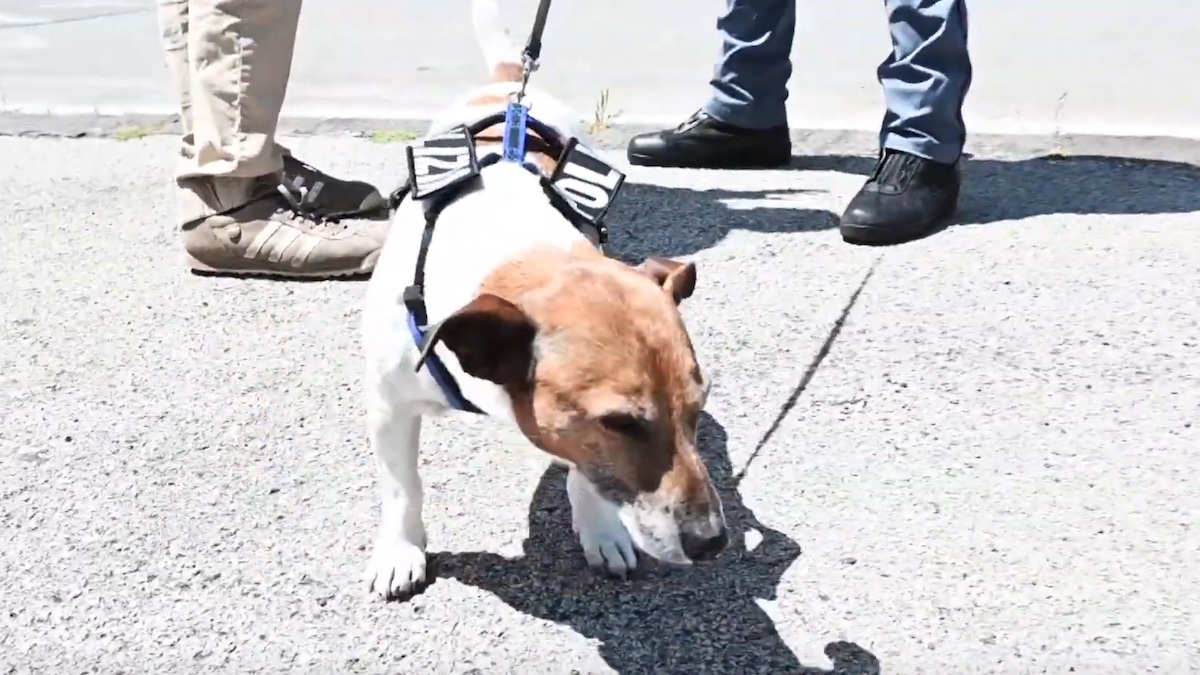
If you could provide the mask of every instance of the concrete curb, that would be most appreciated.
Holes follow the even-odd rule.
[[[1065,134],[1052,136],[983,134],[969,136],[967,147],[968,155],[1007,159],[1019,159],[1041,156],[1068,158],[1083,157],[1177,162],[1200,167],[1200,139]],[[125,140],[179,133],[178,115],[61,115],[0,112],[0,136],[62,138],[99,138]],[[313,118],[284,117],[280,123],[280,136],[348,136],[373,140],[379,143],[402,143],[413,138],[427,126],[428,120],[416,119]],[[795,150],[806,155],[846,154],[871,155],[876,152],[877,141],[875,133],[849,130],[811,130],[793,129],[791,134]],[[617,123],[596,134],[597,143],[603,148],[622,149],[632,136],[655,129],[646,125]]]

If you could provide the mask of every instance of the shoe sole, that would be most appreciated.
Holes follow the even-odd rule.
[[[358,219],[367,220],[388,220],[391,216],[391,209],[387,201],[383,200],[377,205],[373,205],[352,211],[340,213],[330,213],[324,214],[324,217],[333,219],[344,220]]]
[[[187,265],[193,273],[199,276],[213,276],[243,278],[269,278],[287,280],[350,280],[360,278],[369,278],[373,273],[379,254],[378,250],[367,257],[359,267],[351,269],[312,271],[267,268],[259,267],[215,267],[199,260],[189,254],[185,254]]]
[[[792,162],[792,156],[749,161],[735,162],[727,162],[719,161],[704,163],[692,163],[665,161],[652,156],[638,153],[628,153],[627,158],[631,165],[662,168],[699,169],[726,170],[768,169],[787,167]]]
[[[911,242],[927,237],[942,229],[949,223],[945,222],[956,213],[958,207],[954,206],[937,215],[927,224],[918,230],[902,231],[892,228],[869,225],[839,224],[839,230],[844,242],[855,245],[876,246],[897,245]]]

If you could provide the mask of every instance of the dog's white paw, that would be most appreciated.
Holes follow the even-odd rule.
[[[403,541],[395,541],[387,543],[378,543],[363,578],[371,591],[385,600],[402,599],[409,597],[426,583],[427,556],[423,549],[413,544]]]
[[[637,567],[637,556],[633,541],[619,520],[614,528],[608,525],[582,524],[577,529],[584,555],[590,567],[614,576],[624,578]]]
[[[573,529],[578,536],[589,566],[610,575],[622,578],[637,568],[638,560],[634,541],[622,522],[617,507],[602,497],[589,480],[575,470],[571,470],[567,477],[567,490],[571,508]]]

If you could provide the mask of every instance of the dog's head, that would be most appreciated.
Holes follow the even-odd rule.
[[[603,497],[618,506],[625,524],[640,549],[663,561],[679,564],[715,557],[728,542],[721,502],[697,450],[697,424],[709,389],[677,306],[694,291],[697,272],[694,264],[651,258],[635,268],[581,247],[576,252],[544,251],[511,263],[494,274],[474,300],[437,326],[437,339],[453,351],[466,373],[499,384],[509,393],[520,430],[537,446],[572,465],[595,484]]]

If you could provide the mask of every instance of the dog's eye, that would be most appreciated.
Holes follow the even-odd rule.
[[[601,417],[600,422],[605,428],[612,432],[636,438],[648,436],[649,423],[644,419],[628,413],[610,413]]]

